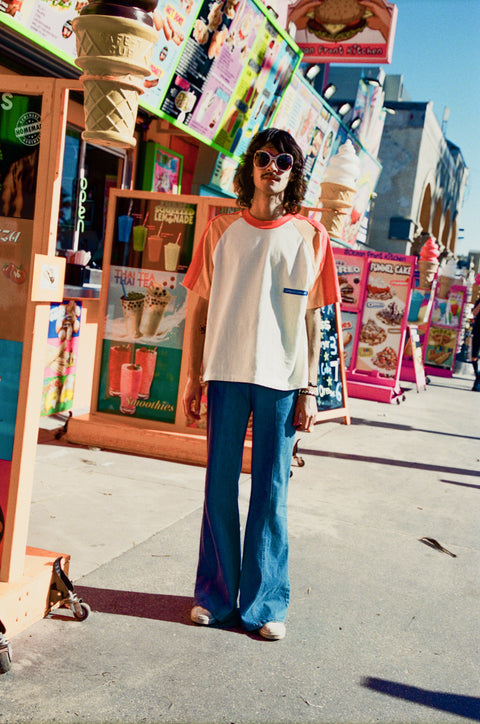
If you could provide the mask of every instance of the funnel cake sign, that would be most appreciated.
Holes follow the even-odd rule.
[[[295,40],[304,54],[303,62],[312,63],[391,63],[397,16],[397,7],[392,3],[382,0],[298,0],[289,6],[288,23],[293,22],[297,29]]]

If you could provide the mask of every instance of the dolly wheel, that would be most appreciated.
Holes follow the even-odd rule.
[[[89,605],[82,601],[74,608],[74,615],[77,620],[82,621],[87,619],[91,611],[91,609]]]

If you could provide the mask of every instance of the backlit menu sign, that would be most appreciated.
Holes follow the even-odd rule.
[[[391,62],[397,17],[397,6],[385,0],[378,0],[365,4],[351,0],[341,3],[337,0],[323,0],[316,3],[299,0],[290,4],[287,23],[293,22],[297,29],[295,37],[298,44],[305,56],[303,61],[314,63],[337,63],[374,64]]]

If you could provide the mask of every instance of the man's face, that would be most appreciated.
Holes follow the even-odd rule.
[[[264,151],[270,155],[270,160],[265,157],[261,158],[261,153],[260,158],[263,162],[268,161],[266,167],[262,162],[262,168],[258,167],[254,158],[253,171],[253,180],[255,188],[268,195],[278,195],[284,192],[289,182],[292,168],[292,166],[286,170],[279,169],[276,162],[277,157],[281,156],[281,165],[283,169],[287,165],[285,157],[290,155],[278,152],[272,145],[268,144],[257,151],[257,153]]]

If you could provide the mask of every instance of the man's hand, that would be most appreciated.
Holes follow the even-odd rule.
[[[200,419],[200,411],[202,392],[202,386],[199,378],[194,378],[188,377],[184,391],[182,401],[183,410],[186,418],[190,423]]]
[[[318,413],[316,397],[313,395],[305,395],[299,394],[296,403],[294,414],[293,424],[299,431],[306,432],[311,432],[311,427],[315,422]]]

